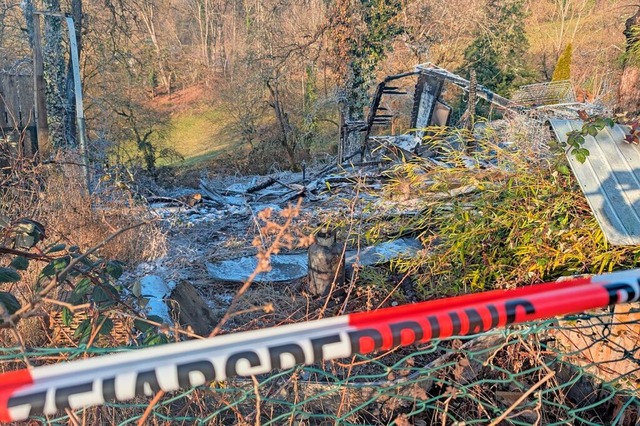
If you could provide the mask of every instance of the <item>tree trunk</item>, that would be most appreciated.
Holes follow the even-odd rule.
[[[347,71],[348,75],[346,80],[342,88],[339,103],[339,107],[344,120],[344,131],[342,145],[342,158],[339,159],[341,162],[352,157],[362,150],[362,134],[353,123],[364,121],[364,109],[369,100],[367,95],[368,85],[362,73],[361,67],[354,61],[349,63]]]
[[[155,51],[157,68],[161,82],[165,89],[167,95],[171,95],[171,69],[165,57],[165,52],[161,46],[158,37],[158,32],[156,29],[156,13],[158,10],[159,5],[155,3],[155,0],[149,0],[141,5],[138,10],[148,33],[150,39]]]
[[[640,27],[640,7],[637,13],[626,21],[624,34],[626,38],[626,50],[627,56],[625,60],[623,71],[618,93],[618,106],[617,110],[620,112],[626,112],[632,115],[637,115],[640,111],[640,59],[637,54],[638,50],[637,46],[640,42],[638,35],[638,31],[633,30]]]
[[[278,90],[277,83],[273,83],[267,82],[266,84],[271,94],[274,110],[282,135],[281,143],[286,152],[292,170],[297,171],[298,167],[295,156],[297,141],[289,122],[288,115],[284,109]]]
[[[65,134],[65,117],[67,109],[66,101],[65,66],[65,51],[63,45],[63,18],[50,16],[44,16],[44,42],[43,51],[47,114],[50,138],[52,145],[56,148],[64,148],[67,144]],[[46,11],[60,13],[60,0],[45,0],[44,4]]]
[[[34,23],[33,15],[34,9],[33,0],[23,0],[20,4],[22,9],[25,22],[26,23],[29,42],[30,47],[33,49],[35,48],[34,43],[34,33],[35,31],[33,23]]]
[[[39,155],[42,160],[48,160],[52,150],[50,144],[46,110],[45,93],[45,85],[43,75],[43,62],[41,44],[40,20],[39,15],[34,15],[34,6],[32,0],[25,0],[21,2],[21,6],[27,27],[29,39],[29,43],[33,51],[34,72],[34,96],[35,122],[36,126],[38,151]]]

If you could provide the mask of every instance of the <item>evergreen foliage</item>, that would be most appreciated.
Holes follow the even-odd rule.
[[[560,56],[556,64],[552,77],[552,81],[571,80],[571,71],[572,49],[572,45],[570,42]]]
[[[525,62],[525,55],[529,47],[524,28],[525,10],[525,2],[521,0],[488,0],[486,7],[486,12],[487,19],[476,33],[476,37],[464,52],[464,65],[462,71],[474,68],[477,73],[477,78],[479,83],[502,95],[509,95],[510,91],[517,85],[523,84],[530,74]]]
[[[377,66],[385,57],[390,48],[393,38],[402,31],[402,27],[396,22],[396,18],[402,10],[402,2],[398,0],[362,0],[355,2],[348,0],[337,0],[334,7],[332,37],[334,41],[335,71],[343,81],[340,85],[339,95],[340,111],[346,121],[353,121],[364,120],[364,109],[369,103],[368,90],[371,82],[375,80],[375,70]],[[359,135],[351,132],[347,137],[347,141],[344,147],[344,154],[348,156],[356,152],[360,146]]]
[[[374,80],[376,67],[385,57],[392,39],[401,32],[402,28],[395,22],[395,18],[402,9],[402,2],[395,0],[362,0],[357,8],[339,4],[337,9],[341,23],[334,32],[343,39],[337,39],[337,54],[347,60],[348,68],[344,74],[347,76],[346,88],[348,103],[348,115],[350,119],[362,119],[365,106],[369,105],[369,98],[367,94],[370,82]],[[360,15],[359,24],[353,15]],[[340,2],[347,4],[351,2]]]

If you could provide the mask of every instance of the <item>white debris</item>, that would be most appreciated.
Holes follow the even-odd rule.
[[[275,282],[288,281],[306,276],[307,274],[307,252],[300,254],[278,255],[274,255],[270,257],[271,271],[259,274],[254,281],[258,282]],[[207,263],[207,270],[212,278],[222,281],[237,281],[242,282],[246,280],[257,267],[257,259],[254,255],[215,263]]]
[[[363,248],[358,252],[354,250],[348,251],[346,261],[347,265],[355,263],[357,259],[361,265],[374,265],[380,263],[385,263],[397,258],[411,258],[422,248],[422,244],[418,240],[411,238],[404,238],[396,240],[384,242],[374,246],[370,246]]]
[[[385,242],[375,246],[370,246],[363,248],[358,252],[354,250],[347,250],[346,255],[346,264],[351,265],[357,261],[362,265],[373,265],[379,263],[384,263],[397,258],[408,258],[413,256],[422,248],[422,244],[417,240],[412,238],[404,238],[398,240]],[[308,269],[308,253],[291,254],[273,255],[270,260],[271,271],[259,274],[256,278],[255,282],[283,282],[298,279],[307,275]],[[217,280],[244,282],[255,269],[257,265],[257,259],[254,255],[212,263],[207,263],[207,269],[211,277]]]
[[[135,295],[143,300],[143,305],[146,300],[145,309],[147,315],[152,315],[160,317],[164,322],[168,323],[172,322],[169,312],[169,308],[164,299],[168,298],[173,290],[176,286],[176,281],[171,281],[165,282],[160,276],[154,275],[145,275],[139,282],[135,283],[132,290]]]
[[[421,144],[421,138],[417,137],[413,135],[399,135],[394,137],[393,143],[397,146],[407,151],[413,152],[418,145]]]
[[[169,309],[167,305],[163,300],[159,299],[151,298],[153,299],[148,299],[147,303],[144,309],[148,316],[156,316],[163,319],[162,320],[164,323],[171,324],[172,320],[169,313]]]
[[[258,178],[254,177],[253,178],[250,182],[239,183],[235,183],[226,187],[225,192],[229,193],[242,194],[240,195],[246,194],[247,190],[253,186],[257,180],[257,179]]]

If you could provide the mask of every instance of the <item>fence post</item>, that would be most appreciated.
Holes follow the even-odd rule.
[[[44,71],[41,43],[40,21],[39,14],[33,13],[33,43],[34,65],[34,102],[39,156],[41,160],[48,160],[52,152],[52,148],[49,139],[49,133],[47,121],[47,117],[45,95],[45,84],[43,75]]]

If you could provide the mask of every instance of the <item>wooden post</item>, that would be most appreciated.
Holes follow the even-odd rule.
[[[419,76],[414,99],[414,112],[412,115],[412,121],[411,126],[414,130],[417,137],[422,138],[425,133],[424,129],[430,125],[433,113],[436,107],[436,103],[442,91],[444,80],[437,76],[423,73]]]
[[[52,153],[52,149],[49,137],[49,132],[47,118],[45,95],[44,69],[42,53],[40,25],[40,19],[38,14],[33,13],[33,26],[34,82],[34,106],[36,122],[39,155],[41,160],[48,160]]]
[[[477,78],[475,69],[470,69],[470,82],[469,89],[468,104],[467,109],[469,112],[469,121],[467,125],[468,130],[473,131],[476,119],[476,112],[477,90]]]
[[[341,165],[344,160],[344,153],[346,141],[346,137],[347,131],[345,124],[345,120],[342,108],[339,108],[339,137],[337,157],[337,166]]]

